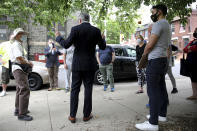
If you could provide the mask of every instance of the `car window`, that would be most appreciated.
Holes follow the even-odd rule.
[[[123,56],[124,55],[123,50],[122,48],[114,48],[115,54],[115,56]]]
[[[131,57],[135,58],[136,56],[136,51],[134,49],[128,48],[126,50],[129,57]]]

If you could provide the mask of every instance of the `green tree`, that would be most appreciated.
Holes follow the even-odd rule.
[[[106,28],[106,40],[107,44],[119,44],[120,42],[120,28],[118,23],[114,20],[109,19],[108,21],[107,19]]]
[[[197,0],[0,0],[0,18],[6,16],[12,17],[13,21],[1,21],[0,24],[7,24],[10,28],[14,28],[25,24],[29,22],[29,18],[33,20],[34,24],[39,24],[43,25],[47,27],[53,27],[53,23],[64,23],[71,14],[73,12],[77,10],[89,12],[93,18],[93,22],[103,31],[105,29],[104,20],[111,15],[115,15],[119,26],[121,31],[127,34],[135,30],[136,21],[134,20],[139,17],[136,12],[142,3],[146,5],[150,5],[157,4],[162,2],[168,6],[169,12],[167,18],[170,22],[175,16],[179,16],[181,18],[181,22],[185,24],[186,20],[185,17],[191,13],[191,9],[187,8],[191,3]],[[117,10],[113,11],[115,7]]]

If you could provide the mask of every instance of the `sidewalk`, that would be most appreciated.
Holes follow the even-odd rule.
[[[0,131],[134,131],[136,130],[134,126],[137,123],[142,122],[147,119],[145,117],[149,112],[145,105],[147,104],[148,100],[147,94],[145,93],[138,95],[134,93],[138,90],[137,82],[119,82],[115,84],[116,89],[113,93],[109,91],[104,92],[102,86],[94,86],[93,99],[93,112],[94,118],[88,122],[82,122],[83,113],[83,89],[82,87],[79,99],[79,105],[77,117],[77,122],[74,124],[72,124],[68,121],[70,101],[70,93],[66,94],[63,90],[59,91],[53,91],[49,92],[45,89],[40,90],[31,92],[30,103],[29,109],[31,113],[30,113],[34,118],[34,120],[30,122],[18,121],[17,117],[13,116],[15,96],[15,91],[10,91],[6,97],[0,98],[0,105],[1,103],[0,112]],[[167,130],[176,131],[180,129],[179,131],[186,129],[185,131],[190,131],[193,129],[197,129],[197,126],[195,127],[197,120],[197,101],[189,101],[184,98],[191,95],[191,84],[189,78],[184,78],[180,79],[177,79],[178,94],[171,95],[170,93],[172,86],[169,80],[165,80],[168,88],[170,103],[168,110],[168,122],[164,124],[160,124],[161,130],[163,131]],[[184,128],[181,127],[180,119],[185,122]],[[191,120],[190,124],[188,120]]]

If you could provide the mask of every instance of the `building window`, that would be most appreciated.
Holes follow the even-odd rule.
[[[183,38],[184,47],[186,47],[189,42],[189,38]]]
[[[179,31],[180,33],[185,32],[185,26],[182,24],[180,24],[180,30]]]
[[[173,22],[171,25],[171,29],[173,34],[175,33],[175,24]]]

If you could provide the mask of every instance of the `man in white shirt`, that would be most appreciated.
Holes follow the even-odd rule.
[[[16,82],[16,93],[15,106],[15,110],[14,114],[16,117],[17,115],[19,120],[30,121],[34,118],[26,114],[29,113],[28,109],[29,101],[30,91],[28,83],[28,73],[24,72],[23,69],[17,64],[23,64],[28,65],[33,68],[33,64],[26,59],[24,50],[23,46],[23,42],[26,40],[27,36],[27,32],[25,32],[22,28],[18,28],[13,31],[13,35],[14,39],[13,43],[11,47],[10,54],[10,59],[13,64],[12,65],[12,72]]]

